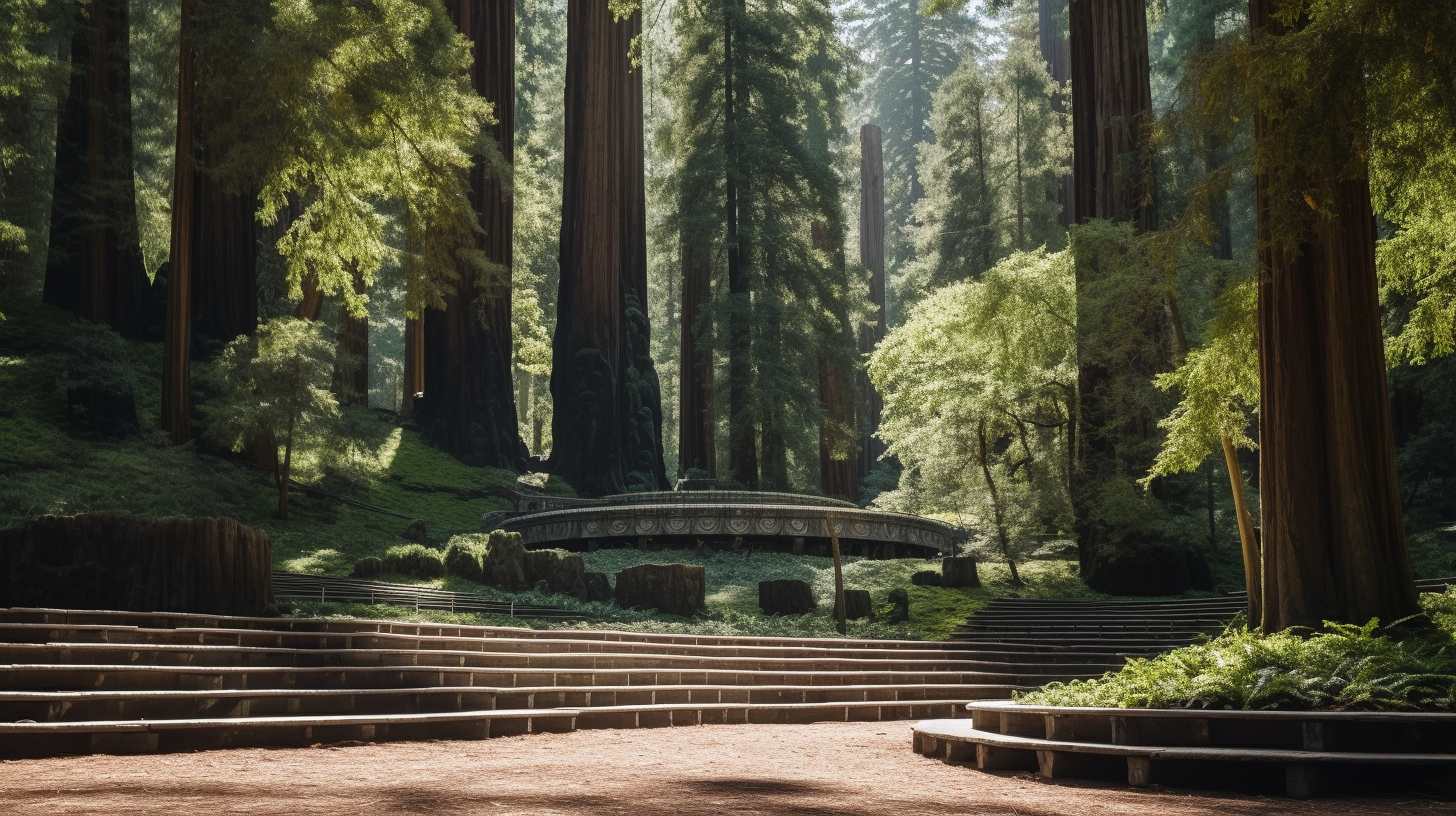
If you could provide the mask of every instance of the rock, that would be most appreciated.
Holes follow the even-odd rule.
[[[421,519],[415,519],[408,524],[405,530],[401,535],[402,538],[417,543],[428,546],[429,542],[425,521]]]
[[[566,553],[558,553],[558,557],[549,566],[546,579],[548,586],[552,591],[568,594],[580,600],[587,600],[586,574],[583,561],[580,555]]]
[[[688,617],[705,607],[705,570],[702,566],[679,564],[645,564],[617,572],[615,593],[617,604],[623,608],[656,609],[662,612]]]
[[[919,586],[942,586],[942,574],[928,570],[922,570],[914,573],[911,577],[912,584]]]
[[[979,588],[981,584],[978,575],[976,558],[970,556],[947,557],[941,563],[942,580],[941,585],[946,587],[969,588]]]
[[[812,611],[817,606],[810,584],[805,581],[793,579],[769,580],[759,582],[759,606],[766,615],[800,615]]]
[[[868,618],[872,617],[872,608],[869,590],[855,590],[845,589],[844,595],[846,618],[852,620]]]
[[[467,547],[453,542],[446,549],[443,557],[445,573],[478,583],[483,581],[483,572],[479,555]]]
[[[358,560],[355,565],[351,576],[358,578],[370,578],[383,574],[385,570],[383,560],[377,557],[369,556]]]
[[[585,592],[581,600],[589,602],[596,602],[609,603],[613,600],[614,595],[609,576],[602,572],[586,572],[584,576]]]
[[[907,589],[897,588],[888,594],[887,600],[893,607],[887,621],[891,624],[907,622],[909,618],[909,602]]]
[[[487,550],[482,563],[482,572],[485,583],[513,592],[521,591],[527,587],[525,568],[525,551],[520,534],[494,531],[489,534]]]

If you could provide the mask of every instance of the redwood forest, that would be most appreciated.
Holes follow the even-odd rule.
[[[1448,0],[0,0],[0,630],[42,608],[121,610],[424,627],[526,627],[728,638],[973,643],[1004,613],[1024,628],[996,648],[1058,655],[956,705],[1012,698],[1027,706],[1456,712],[1456,705],[1456,483],[1456,7]],[[993,741],[973,703],[965,732],[916,728],[919,754],[1060,779],[1051,748],[1013,744],[1015,713]],[[1073,619],[1117,611],[1119,627],[1165,620],[1169,640],[1131,638],[1079,671],[1045,668],[1088,650]],[[1286,796],[1318,795],[1340,784],[1313,759],[1287,760]],[[1401,749],[1448,776],[1409,788],[1456,796],[1456,759],[1414,742]],[[1070,628],[1064,641],[1021,644],[1040,614]],[[0,674],[0,729],[45,718],[9,714],[7,675]],[[1128,785],[1162,778],[1128,758]]]

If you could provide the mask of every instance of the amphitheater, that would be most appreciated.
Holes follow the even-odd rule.
[[[1135,602],[996,600],[944,642],[721,637],[334,620],[12,608],[0,612],[0,752],[9,759],[92,754],[149,754],[223,748],[309,746],[415,740],[467,740],[596,729],[643,729],[696,725],[917,721],[914,748],[923,754],[983,768],[1040,771],[1045,778],[1123,778],[1136,785],[1164,778],[1203,784],[1209,767],[1260,767],[1278,793],[1299,797],[1324,793],[1327,779],[1309,770],[1326,763],[1449,772],[1456,764],[1456,729],[1451,716],[1361,723],[1355,740],[1319,739],[1347,727],[1336,717],[1287,716],[1274,727],[1239,725],[1233,716],[1184,717],[1176,727],[1146,726],[1123,712],[1030,711],[1007,706],[1011,692],[1056,680],[1089,677],[1220,630],[1243,606],[1241,597]],[[1419,755],[1401,748],[1414,733]]]

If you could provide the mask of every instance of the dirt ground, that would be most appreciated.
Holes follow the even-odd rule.
[[[134,757],[97,756],[0,762],[0,812],[8,816],[47,814],[289,815],[482,814],[489,816],[572,816],[587,814],[662,816],[779,815],[829,816],[985,814],[999,816],[1148,816],[1290,814],[1369,816],[1456,813],[1456,802],[1407,797],[1296,800],[1039,782],[1027,774],[986,774],[918,756],[911,751],[908,722],[782,726],[717,726],[547,734],[469,742],[422,742],[280,750],[248,749]]]

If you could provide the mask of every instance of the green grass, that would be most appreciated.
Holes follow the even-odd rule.
[[[1299,633],[1283,632],[1268,636],[1234,627],[1219,637],[1149,659],[1133,659],[1122,669],[1096,680],[1054,683],[1019,698],[1027,704],[1132,708],[1187,708],[1257,710],[1297,710],[1456,711],[1456,589],[1442,594],[1426,593],[1421,599],[1425,614],[1383,629],[1374,619],[1364,626],[1328,624],[1324,630],[1302,638]]]

